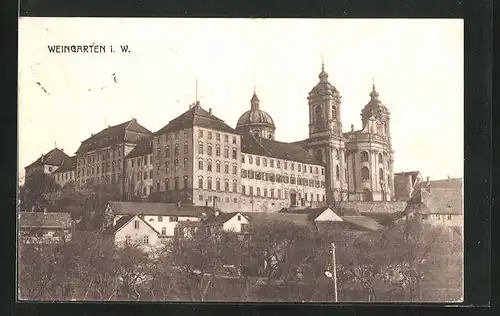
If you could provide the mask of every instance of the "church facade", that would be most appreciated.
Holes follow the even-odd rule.
[[[352,124],[350,132],[343,132],[341,116],[341,94],[328,80],[328,74],[322,65],[318,83],[313,87],[308,96],[309,122],[309,135],[307,139],[291,143],[304,149],[325,167],[325,187],[326,202],[330,205],[337,201],[391,201],[395,199],[394,192],[393,153],[390,132],[390,113],[385,105],[379,99],[379,95],[373,84],[370,99],[361,112],[362,130],[355,131]],[[265,112],[259,109],[259,101],[255,93],[251,102],[251,110],[243,114],[239,120],[236,129],[245,133],[251,133],[256,137],[262,137],[274,139],[275,127],[272,118]]]

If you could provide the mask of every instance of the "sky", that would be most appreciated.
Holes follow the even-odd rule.
[[[240,19],[24,18],[19,19],[18,151],[20,176],[24,173],[24,167],[56,146],[70,155],[74,154],[81,142],[109,125],[114,125],[136,118],[140,124],[154,132],[188,109],[197,96],[201,105],[233,127],[241,114],[249,109],[254,87],[260,100],[260,107],[272,116],[276,125],[276,140],[288,142],[305,139],[308,135],[308,93],[317,83],[323,60],[330,81],[342,95],[341,114],[344,132],[349,131],[352,123],[357,130],[361,128],[360,111],[368,103],[373,81],[381,101],[390,110],[395,172],[419,170],[425,178],[463,177],[463,21],[452,19],[411,19]],[[50,53],[47,45],[94,45],[106,45],[106,53]],[[128,45],[129,53],[120,52],[120,45]],[[116,53],[109,52],[111,44]]]

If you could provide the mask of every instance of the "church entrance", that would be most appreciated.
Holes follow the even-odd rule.
[[[368,189],[364,189],[363,192],[363,201],[372,201],[372,195],[370,190]]]
[[[293,189],[291,189],[289,194],[290,198],[290,205],[292,206],[296,206],[297,204],[297,192]]]

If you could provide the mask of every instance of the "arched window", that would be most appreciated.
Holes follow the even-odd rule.
[[[363,200],[366,201],[371,201],[372,199],[371,191],[368,189],[364,189],[363,192]]]
[[[199,142],[198,147],[198,154],[203,154],[203,151],[204,147],[202,142]]]
[[[335,120],[337,119],[337,109],[334,105],[332,108],[332,119]]]
[[[379,176],[380,184],[382,185],[384,181],[384,172],[382,168],[380,168],[379,171]]]
[[[361,170],[362,181],[369,181],[370,177],[370,172],[368,168],[367,167],[363,167]]]
[[[320,122],[324,121],[323,120],[323,118],[322,107],[319,105],[315,107],[315,121]]]
[[[368,153],[367,151],[363,151],[362,153],[361,151],[361,162],[367,162],[368,160]]]
[[[380,152],[378,155],[378,161],[379,163],[383,163],[383,156]]]
[[[336,179],[339,180],[340,178],[340,169],[338,165],[336,167]]]
[[[338,160],[339,160],[339,151],[336,147],[335,149],[335,159]]]

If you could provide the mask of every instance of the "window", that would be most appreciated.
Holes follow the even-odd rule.
[[[241,157],[241,162],[244,163],[245,163],[245,157],[243,154]]]
[[[447,220],[452,220],[452,215],[447,215]]]
[[[281,168],[281,161],[278,160],[276,164],[277,169],[278,168]]]
[[[131,167],[134,167],[134,159],[132,159],[131,162]]]
[[[250,170],[248,172],[248,178],[250,179],[254,179],[254,171]]]
[[[188,177],[186,176],[184,176],[184,188],[188,188]]]
[[[261,194],[260,187],[257,187],[256,190],[257,196],[260,196]]]
[[[361,162],[367,162],[368,160],[368,153],[367,151],[363,151],[362,153],[361,151],[361,157],[360,155]]]
[[[216,140],[219,141],[220,141],[220,133],[216,133]]]
[[[178,221],[178,217],[176,216],[170,216],[169,219],[170,222],[177,222]]]
[[[230,148],[226,147],[224,149],[224,156],[225,158],[229,158],[229,149]]]
[[[256,165],[259,166],[260,166],[260,157],[256,157]]]
[[[221,170],[220,161],[217,161],[216,164],[216,172],[219,172],[220,174]]]
[[[188,167],[188,158],[186,158],[188,157],[184,158],[184,169],[187,169]]]
[[[267,196],[268,191],[267,188],[264,188],[264,197],[268,197]]]
[[[210,172],[212,171],[212,161],[209,159],[207,162],[207,171],[211,171]]]
[[[203,130],[199,130],[198,133],[198,137],[203,137]]]
[[[199,201],[203,201],[204,200],[204,196],[203,195],[199,195]]]
[[[135,229],[139,229],[140,225],[140,221],[139,220],[135,220],[134,223],[134,227]]]
[[[272,159],[270,159],[269,163],[271,168],[274,168],[274,160]]]
[[[339,160],[339,150],[337,149],[335,149],[335,159],[338,160]]]
[[[245,185],[242,185],[241,188],[241,192],[242,194],[246,194],[246,189]]]
[[[294,171],[295,169],[295,164],[293,163],[291,163],[291,170]]]
[[[220,179],[216,179],[216,190],[220,190]]]
[[[285,160],[284,165],[284,169],[287,170],[288,164]]]
[[[237,139],[234,135],[232,138],[232,143],[235,144],[237,143]]]
[[[313,168],[314,167],[310,166],[309,171],[311,173],[313,173]]]
[[[219,145],[216,145],[216,155],[218,158],[221,154],[220,147]]]
[[[378,161],[379,163],[383,163],[383,157],[381,153],[379,153],[378,156]]]
[[[225,142],[229,142],[229,136],[228,135],[224,135],[224,140]]]
[[[209,143],[207,145],[207,153],[208,155],[212,155],[212,145],[213,144]]]
[[[335,120],[337,119],[337,109],[334,105],[332,108],[332,119]]]
[[[212,139],[212,132],[210,131],[208,131],[207,135],[208,139]]]
[[[280,199],[281,197],[281,191],[279,188],[277,191],[277,198]]]
[[[253,164],[253,156],[249,156],[248,159],[249,163],[248,161],[249,164]]]
[[[229,166],[228,162],[225,162],[224,171],[225,173],[229,173]]]
[[[198,145],[198,154],[201,154],[199,155],[203,154],[203,148],[204,150],[203,145],[203,144],[201,141]]]
[[[321,174],[324,175],[324,168],[321,168]]]
[[[169,158],[170,156],[170,146],[167,145],[165,149],[165,158]]]
[[[382,168],[380,168],[379,171],[379,180],[381,185],[385,184],[383,183],[384,181],[384,172]]]
[[[267,167],[267,159],[265,158],[262,159],[263,165],[265,167]]]
[[[229,182],[226,178],[225,183],[225,191],[228,192],[229,192]]]
[[[161,235],[164,235],[162,236],[166,235],[166,227],[162,227],[161,230]]]
[[[157,219],[158,222],[162,222],[163,220],[163,216],[158,216]]]
[[[175,156],[179,156],[179,148],[178,144],[175,144],[174,153]]]
[[[235,164],[233,164],[232,171],[232,172],[235,176],[237,173],[237,165]]]
[[[198,188],[203,189],[203,178],[201,175],[198,180]]]
[[[249,195],[253,195],[253,187],[251,186],[249,186]]]
[[[340,180],[340,169],[338,165],[336,167],[336,180]]]
[[[200,159],[198,164],[198,168],[199,170],[203,170],[203,161],[204,160]]]
[[[274,189],[270,189],[270,197],[273,198],[274,198]]]
[[[369,170],[367,167],[363,167],[361,170],[362,175],[361,175],[362,177],[362,181],[369,181],[370,177]]]
[[[232,159],[237,159],[237,150],[238,149],[234,148],[232,150]]]
[[[237,215],[237,221],[241,221],[241,215]]]
[[[148,237],[147,235],[143,237],[143,243],[145,244],[149,244],[149,235]]]
[[[180,178],[176,177],[174,179],[174,189],[177,190],[179,189],[179,179]]]
[[[318,174],[319,174],[319,168],[317,167],[315,167],[315,173]]]
[[[165,163],[165,167],[167,174],[170,170],[170,165],[169,161],[166,161]]]
[[[233,180],[233,186],[232,190],[233,192],[237,192],[237,181],[235,180]]]

